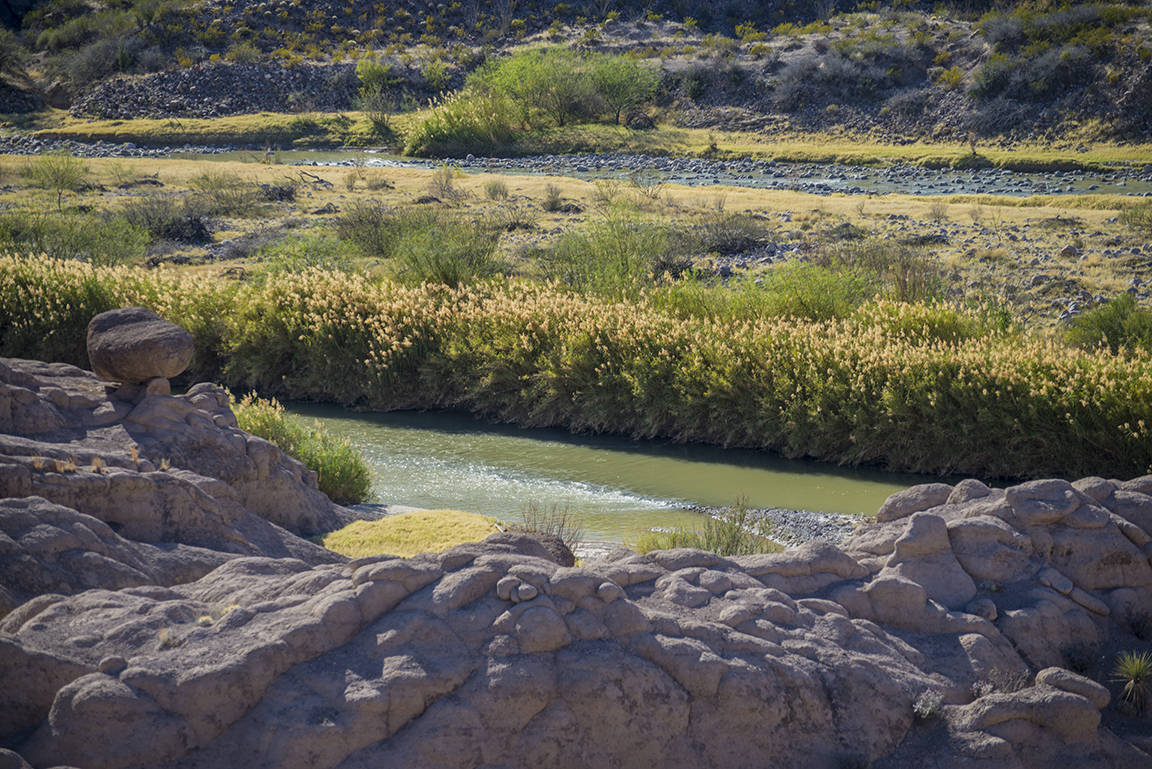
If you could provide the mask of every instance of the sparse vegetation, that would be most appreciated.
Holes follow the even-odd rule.
[[[1137,712],[1141,712],[1147,704],[1149,690],[1152,685],[1152,653],[1131,651],[1122,653],[1117,657],[1113,672],[1114,680],[1124,684],[1121,695],[1122,702],[1126,704]]]
[[[686,547],[714,552],[724,557],[762,553],[778,552],[782,548],[770,538],[771,527],[765,520],[758,518],[748,510],[746,495],[741,495],[733,506],[717,516],[704,516],[700,528],[679,528],[669,531],[647,531],[625,540],[626,547],[640,553]]]

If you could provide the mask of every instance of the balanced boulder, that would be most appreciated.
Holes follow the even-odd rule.
[[[146,382],[158,378],[172,378],[183,372],[189,364],[194,350],[194,340],[189,332],[142,307],[129,307],[104,312],[94,317],[88,326],[87,349],[92,369],[100,378],[108,381],[129,384]]]

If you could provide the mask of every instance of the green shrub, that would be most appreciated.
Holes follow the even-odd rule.
[[[431,102],[431,114],[411,129],[406,139],[405,150],[407,154],[420,156],[435,155],[461,156],[470,152],[492,154],[505,145],[513,135],[513,112],[508,101],[502,94],[491,92],[454,93]]]
[[[348,271],[354,269],[355,247],[351,244],[325,232],[310,232],[302,235],[282,238],[268,243],[256,253],[260,263],[257,274],[300,273],[310,269]]]
[[[371,497],[372,474],[365,460],[347,440],[335,438],[327,434],[319,420],[310,428],[299,418],[285,412],[283,406],[274,399],[268,400],[248,395],[237,402],[233,400],[231,405],[241,429],[271,442],[287,454],[317,473],[319,489],[338,504],[354,504],[368,501]]]
[[[77,192],[85,185],[89,170],[81,159],[73,157],[66,151],[46,152],[33,160],[25,167],[24,172],[37,186],[57,193],[57,203],[59,209],[62,205],[63,192]]]
[[[259,215],[264,196],[260,187],[255,184],[241,180],[236,174],[224,171],[215,171],[209,170],[189,180],[190,186],[198,191],[195,197],[195,208],[204,216],[233,216],[246,217]]]
[[[5,73],[14,74],[23,74],[28,57],[27,52],[20,42],[15,33],[5,27],[0,27],[0,76]]]
[[[1142,711],[1147,703],[1149,690],[1152,686],[1152,653],[1146,652],[1139,653],[1132,651],[1119,654],[1113,670],[1114,680],[1124,683],[1121,697],[1122,701],[1137,712]]]
[[[593,224],[584,230],[564,232],[552,249],[542,254],[545,276],[579,291],[614,295],[633,293],[662,275],[664,271],[658,268],[674,253],[676,243],[667,227],[642,221],[617,212],[612,212],[604,221]]]
[[[441,284],[454,288],[467,285],[501,274],[506,268],[497,257],[498,234],[475,224],[443,216],[428,227],[404,233],[397,241],[394,252],[396,276],[408,284]]]
[[[52,214],[15,209],[0,213],[0,251],[26,258],[42,258],[80,261],[99,266],[109,266],[137,261],[143,257],[149,240],[146,231],[121,217],[71,211],[63,211]]]
[[[651,100],[655,95],[659,86],[659,77],[653,69],[627,57],[599,54],[590,59],[590,75],[595,92],[613,115],[613,122],[619,124],[621,113],[634,108]]]
[[[1133,294],[1126,293],[1104,304],[1086,311],[1070,320],[1066,335],[1070,343],[1086,349],[1106,347],[1115,355],[1122,348],[1152,351],[1152,311],[1138,307]]]
[[[579,53],[565,47],[542,47],[519,52],[506,59],[491,60],[469,76],[468,83],[473,89],[503,96],[514,105],[522,125],[534,123],[535,116],[542,113],[559,126],[596,114],[594,86],[588,72],[588,63]]]

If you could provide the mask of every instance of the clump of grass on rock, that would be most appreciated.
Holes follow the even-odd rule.
[[[461,543],[480,541],[499,530],[494,519],[477,514],[451,510],[422,510],[388,517],[375,521],[358,521],[337,531],[319,537],[313,540],[331,550],[352,558],[381,554],[409,557],[422,553],[439,553]]]
[[[318,484],[321,491],[339,504],[353,504],[367,501],[371,495],[371,472],[362,456],[348,441],[335,438],[324,431],[323,425],[319,422],[310,427],[300,419],[285,412],[283,406],[274,399],[268,400],[248,395],[232,405],[240,427],[249,433],[268,440],[318,474]]]

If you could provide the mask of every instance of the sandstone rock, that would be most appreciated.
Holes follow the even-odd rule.
[[[964,570],[954,555],[950,545],[948,528],[944,520],[938,516],[926,513],[916,513],[911,516],[905,533],[896,540],[894,552],[888,561],[885,570],[880,573],[880,579],[889,573],[912,580],[923,587],[928,598],[937,601],[949,608],[960,608],[976,595],[976,586],[972,579]]]
[[[1037,673],[1035,681],[1037,685],[1044,685],[1078,695],[1087,699],[1099,710],[1103,710],[1109,703],[1111,696],[1107,688],[1089,679],[1062,668],[1047,668]]]
[[[948,527],[948,537],[952,551],[962,567],[972,578],[994,582],[1008,582],[1013,580],[1025,570],[1032,552],[1032,540],[998,518],[990,516],[978,516],[954,521]]]
[[[105,312],[95,316],[89,324],[87,344],[89,359],[96,375],[108,381],[128,383],[145,382],[158,378],[172,378],[183,372],[190,362],[194,351],[193,337],[187,331],[142,307],[130,307]]]
[[[946,484],[936,483],[918,485],[891,495],[876,513],[877,521],[882,523],[892,521],[936,506],[945,503],[953,492],[953,487]]]

